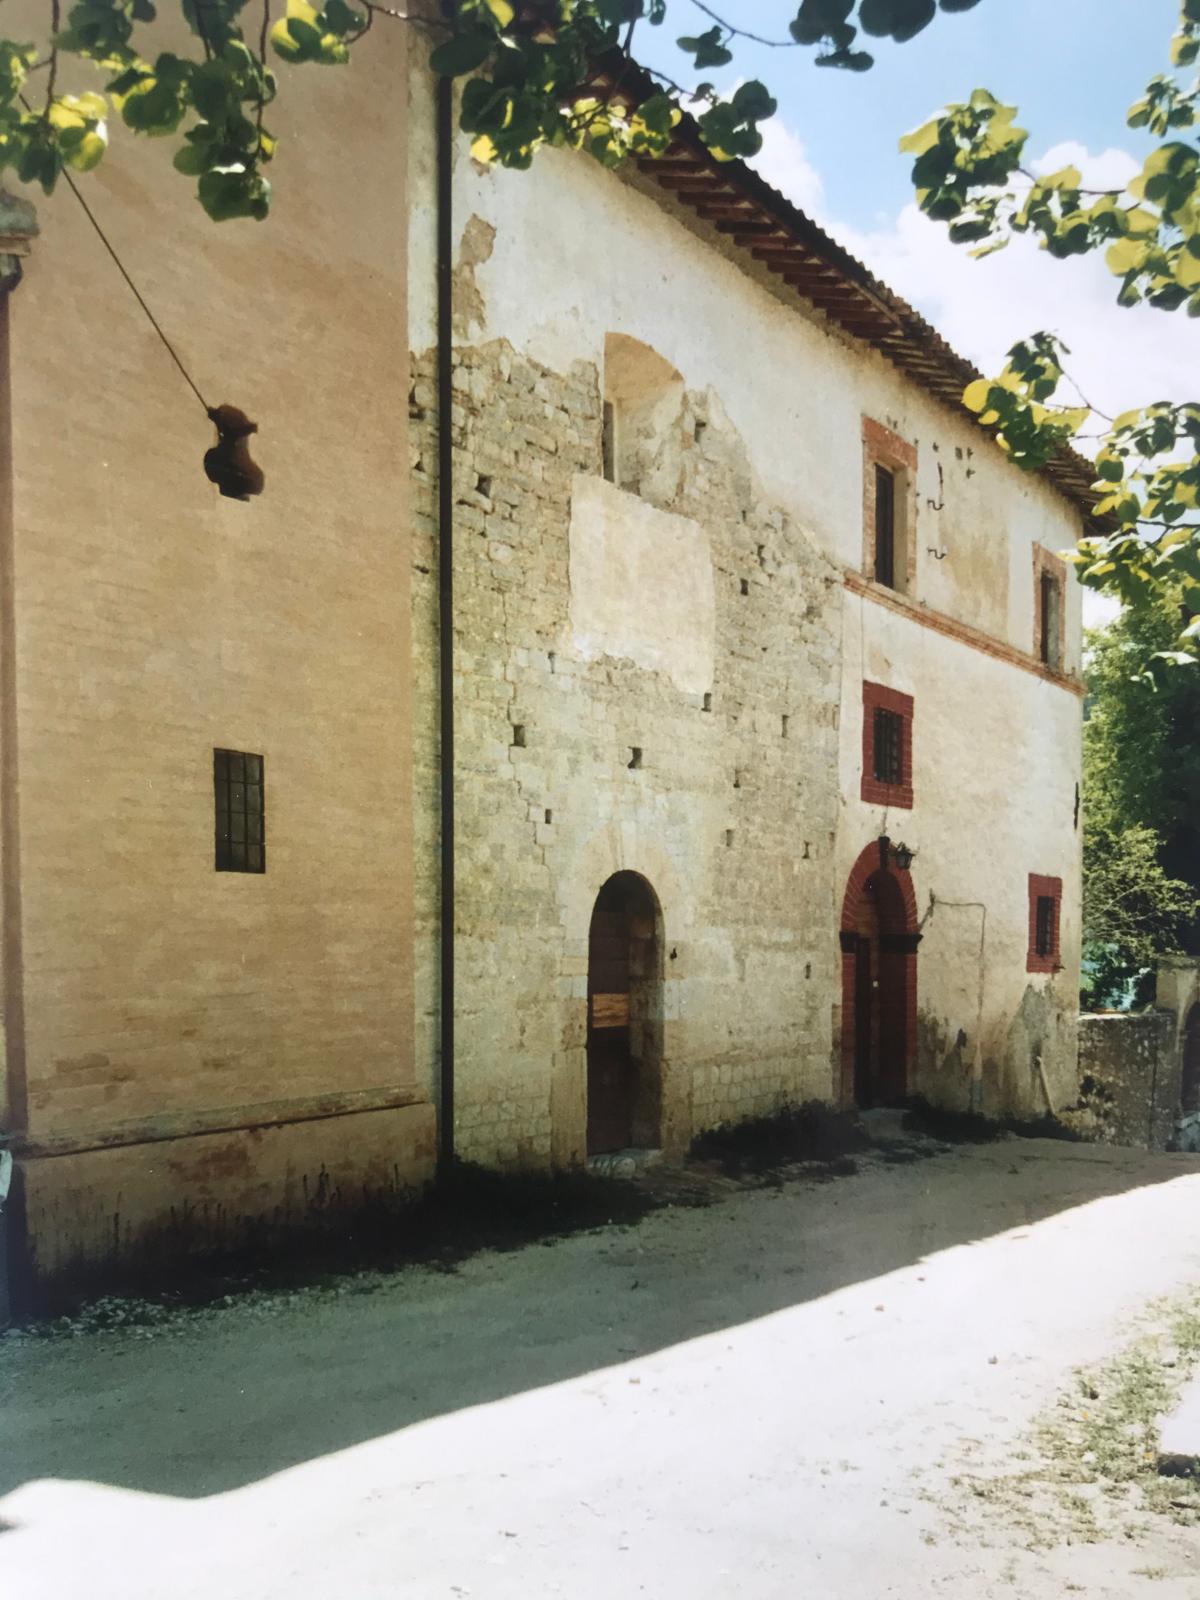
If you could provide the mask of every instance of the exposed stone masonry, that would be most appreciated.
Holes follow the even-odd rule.
[[[606,878],[623,867],[642,872],[660,900],[664,926],[664,1140],[677,1148],[705,1126],[771,1109],[785,1099],[831,1093],[831,1009],[834,975],[832,844],[836,821],[841,589],[834,569],[784,511],[759,503],[741,444],[712,394],[685,393],[642,485],[653,484],[661,508],[701,524],[711,549],[717,608],[712,690],[685,694],[668,676],[604,654],[585,660],[569,622],[573,480],[601,474],[601,380],[590,363],[556,375],[495,342],[454,351],[457,829],[457,1143],[463,1156],[500,1164],[572,1163],[584,1154],[587,939],[592,903]],[[437,1003],[436,402],[433,353],[414,359],[411,400],[414,513],[415,795],[418,1060],[435,1060]],[[657,593],[638,597],[652,626]]]

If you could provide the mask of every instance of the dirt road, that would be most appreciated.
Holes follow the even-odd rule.
[[[1077,1484],[1046,1488],[1036,1419],[1049,1412],[1083,1428],[1100,1391],[1071,1375],[1077,1365],[1101,1366],[1166,1326],[1156,1302],[1200,1285],[1200,1159],[1015,1140],[908,1160],[900,1150],[868,1156],[856,1176],[736,1194],[709,1209],[657,1212],[639,1226],[471,1260],[451,1275],[423,1269],[285,1296],[257,1297],[155,1326],[48,1339],[1,1339],[0,1591],[29,1600],[337,1600],[644,1596],[665,1599],[919,1596],[1138,1597],[1192,1600],[1200,1593],[1200,1530],[1139,1506],[1137,1487],[1097,1486],[1082,1451]],[[1160,1339],[1149,1361],[1176,1368]]]

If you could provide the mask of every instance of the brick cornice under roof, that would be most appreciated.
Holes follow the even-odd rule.
[[[984,375],[957,353],[922,316],[744,162],[719,162],[705,149],[694,121],[686,116],[667,155],[639,161],[639,170],[819,309],[833,322],[880,352],[899,370],[979,427],[978,417],[962,403],[965,385]],[[1095,514],[1094,466],[1076,451],[1063,448],[1039,471],[1077,508],[1091,529],[1109,532],[1117,524]],[[646,79],[646,93],[655,86]]]

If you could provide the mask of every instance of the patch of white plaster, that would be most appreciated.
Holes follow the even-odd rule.
[[[666,673],[680,690],[697,695],[711,689],[714,675],[715,604],[712,562],[707,534],[695,520],[665,512],[597,477],[578,475],[573,479],[569,555],[570,607],[570,644],[587,661],[606,655],[630,660],[644,669]]]

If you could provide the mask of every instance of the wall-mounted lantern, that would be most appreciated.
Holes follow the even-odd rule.
[[[902,842],[894,845],[886,834],[879,838],[880,864],[885,871],[892,862],[901,871],[908,871],[918,851],[912,849]]]

